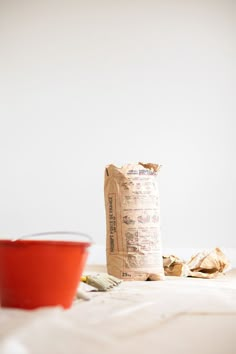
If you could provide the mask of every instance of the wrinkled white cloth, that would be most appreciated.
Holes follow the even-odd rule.
[[[233,354],[236,346],[235,326],[236,320],[236,273],[230,272],[225,276],[212,280],[176,277],[168,277],[162,282],[124,282],[112,291],[105,293],[90,292],[91,301],[77,301],[70,310],[64,310],[60,307],[54,308],[45,308],[32,311],[27,311],[11,309],[0,309],[0,354],[112,354],[129,353],[142,354],[146,351],[150,354],[159,352],[163,354],[180,354],[188,347],[192,354],[198,353]]]

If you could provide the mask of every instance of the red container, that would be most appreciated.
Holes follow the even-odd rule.
[[[76,293],[88,254],[88,248],[91,244],[90,242],[58,240],[42,240],[38,239],[34,240],[21,239],[16,241],[8,240],[0,240],[0,306],[5,307],[12,307],[26,309],[33,309],[44,306],[55,306],[59,305],[69,309]],[[58,233],[49,233],[49,238]]]

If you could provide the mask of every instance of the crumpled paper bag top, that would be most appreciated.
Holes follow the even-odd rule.
[[[214,278],[225,271],[229,269],[230,263],[225,255],[218,247],[210,251],[203,251],[196,254],[192,256],[190,260],[186,262],[174,255],[168,256],[163,256],[163,263],[164,267],[165,275],[170,276],[185,276],[203,278]]]

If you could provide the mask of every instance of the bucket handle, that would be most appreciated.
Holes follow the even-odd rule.
[[[58,235],[65,235],[63,234],[74,236],[78,236],[85,237],[89,242],[93,243],[93,241],[91,237],[87,234],[79,232],[73,231],[49,231],[51,232],[46,232],[30,234],[24,235],[14,238],[11,240],[12,242],[29,238],[34,237],[46,236],[51,235],[51,236]]]

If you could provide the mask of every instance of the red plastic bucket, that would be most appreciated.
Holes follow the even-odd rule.
[[[0,306],[5,307],[11,307],[27,309],[33,309],[44,306],[55,306],[59,305],[69,309],[74,298],[84,268],[88,253],[88,248],[91,244],[91,242],[68,240],[68,236],[74,235],[84,236],[83,234],[71,233],[63,233],[36,234],[36,239],[19,239],[14,241],[10,240],[0,240]],[[46,235],[47,239],[41,239],[39,238]],[[60,235],[60,239],[55,238],[56,235]]]

